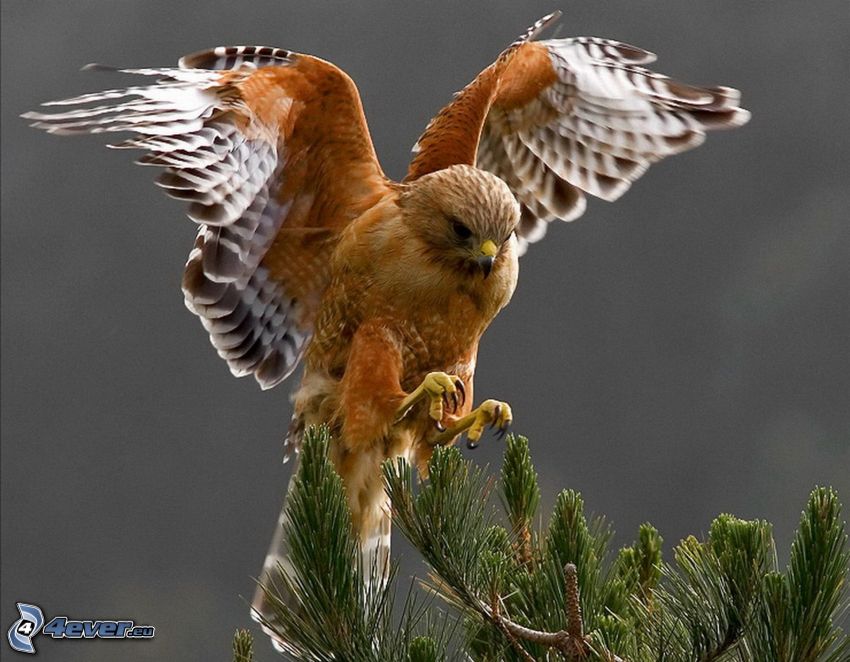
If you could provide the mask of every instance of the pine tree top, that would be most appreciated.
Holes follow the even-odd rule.
[[[401,459],[386,462],[383,471],[396,525],[432,570],[422,584],[436,601],[409,593],[403,604],[396,604],[396,566],[385,584],[359,562],[359,546],[351,526],[344,487],[326,454],[331,440],[325,427],[308,430],[295,483],[287,503],[292,568],[283,571],[285,595],[267,588],[275,613],[266,624],[282,635],[294,660],[425,661],[447,660],[582,660],[651,662],[847,662],[850,658],[850,638],[837,626],[848,607],[845,585],[850,557],[838,495],[830,488],[816,488],[810,495],[793,542],[788,568],[778,568],[771,526],[760,520],[746,521],[724,513],[714,520],[704,541],[691,536],[676,544],[670,562],[662,560],[662,539],[654,526],[642,524],[633,544],[613,553],[610,547],[612,531],[603,518],[587,518],[581,495],[569,489],[559,493],[547,524],[539,524],[540,491],[526,438],[509,435],[498,483],[454,448],[437,448],[429,465],[429,480],[418,482],[410,465]],[[249,633],[239,630],[234,640],[234,661],[252,662]]]

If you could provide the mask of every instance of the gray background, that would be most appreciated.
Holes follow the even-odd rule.
[[[289,417],[288,386],[262,394],[250,380],[235,380],[215,355],[198,321],[184,309],[178,281],[195,229],[150,182],[153,172],[132,166],[127,153],[104,150],[98,138],[61,139],[27,129],[17,115],[45,100],[113,86],[115,76],[77,72],[90,60],[129,66],[168,65],[184,53],[218,44],[263,43],[316,54],[341,65],[358,82],[379,156],[389,175],[402,176],[410,147],[431,115],[532,21],[557,6],[556,2],[381,3],[24,1],[4,1],[2,8],[2,635],[19,600],[39,603],[48,615],[69,614],[78,618],[130,617],[158,628],[153,642],[36,642],[44,659],[226,660],[232,630],[248,623],[245,604],[269,537],[289,470],[280,465],[281,439]],[[695,83],[722,83],[741,88],[754,120],[742,130],[712,136],[702,148],[657,165],[616,205],[593,201],[580,222],[556,225],[523,261],[518,292],[483,340],[475,392],[512,402],[517,430],[531,439],[548,507],[560,487],[579,488],[593,511],[608,514],[618,530],[617,544],[628,543],[642,520],[652,520],[671,544],[690,532],[701,534],[719,511],[772,520],[783,559],[808,491],[816,484],[833,484],[850,505],[850,300],[850,185],[850,12],[845,1],[620,1],[567,3],[562,35],[591,34],[630,41],[660,54],[659,70]],[[501,444],[488,441],[473,455],[479,462],[499,463]],[[262,641],[261,660],[273,657]]]

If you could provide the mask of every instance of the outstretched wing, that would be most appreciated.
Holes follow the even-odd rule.
[[[749,119],[749,112],[738,107],[740,92],[727,87],[696,87],[679,83],[641,66],[655,60],[654,54],[617,41],[586,37],[540,41],[529,40],[557,15],[544,17],[503,53],[434,118],[418,142],[407,176],[407,181],[456,163],[474,164],[497,175],[509,185],[521,204],[522,219],[517,232],[521,249],[544,236],[548,222],[556,218],[570,222],[582,214],[585,208],[585,192],[611,202],[620,197],[651,163],[702,144],[706,131],[741,126]]]
[[[58,134],[132,132],[137,136],[112,147],[147,150],[138,163],[165,168],[157,182],[170,196],[190,202],[187,215],[201,227],[185,268],[183,287],[187,307],[200,318],[220,356],[226,360],[234,376],[253,374],[263,388],[273,387],[293,371],[310,337],[319,301],[328,279],[327,263],[340,229],[387,193],[388,184],[375,155],[356,87],[348,76],[331,63],[272,47],[221,47],[181,58],[178,68],[122,70],[132,74],[160,77],[154,84],[110,90],[46,104],[73,107],[61,113],[26,113],[36,127]]]

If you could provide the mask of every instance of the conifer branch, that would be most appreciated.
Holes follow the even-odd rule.
[[[582,496],[567,489],[559,495],[549,524],[541,530],[533,526],[540,494],[526,439],[509,437],[500,481],[501,515],[490,504],[491,479],[455,448],[437,448],[429,464],[429,480],[416,483],[411,466],[403,460],[384,463],[384,477],[396,525],[431,567],[428,588],[454,608],[463,638],[445,615],[410,598],[400,610],[394,610],[395,571],[387,583],[376,581],[362,565],[343,486],[326,453],[332,441],[324,428],[307,431],[298,473],[287,501],[286,535],[291,553],[276,585],[264,586],[275,613],[263,624],[275,633],[293,659],[371,662],[438,662],[453,659],[519,662],[560,659],[570,662],[844,662],[850,658],[850,640],[836,625],[847,608],[846,584],[850,554],[836,494],[820,487],[812,493],[795,537],[788,569],[778,570],[770,525],[723,515],[714,520],[705,541],[689,537],[676,546],[672,563],[662,563],[660,534],[648,524],[641,525],[636,542],[609,560],[610,527],[600,518],[585,518]],[[239,631],[234,639],[234,662],[252,662],[251,636]]]
[[[532,560],[532,524],[540,499],[540,492],[536,473],[532,464],[527,439],[523,437],[508,436],[506,443],[505,457],[501,473],[501,498],[513,531],[517,536],[515,547],[517,560],[522,564],[529,564]]]
[[[254,662],[253,647],[253,638],[250,632],[245,629],[237,629],[234,635],[233,642],[233,662]]]
[[[580,603],[580,598],[576,568],[574,564],[567,564],[564,571],[567,597],[567,628],[556,632],[548,632],[537,630],[520,625],[501,615],[497,600],[488,608],[483,602],[479,606],[481,612],[498,626],[521,653],[525,660],[535,659],[517,643],[517,638],[548,648],[559,650],[569,662],[587,659],[589,650],[585,640]],[[623,658],[606,651],[605,658],[608,662],[624,662]]]

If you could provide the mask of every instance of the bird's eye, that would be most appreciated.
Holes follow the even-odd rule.
[[[457,237],[463,240],[465,240],[471,237],[472,233],[470,229],[456,218],[451,216],[450,223],[452,228]]]

